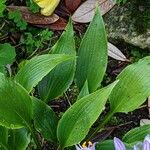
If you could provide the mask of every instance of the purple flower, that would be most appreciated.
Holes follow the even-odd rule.
[[[88,142],[88,146],[86,146],[86,142],[84,143],[83,143],[82,147],[80,144],[76,145],[75,144],[76,150],[95,150],[95,147],[96,143],[92,144],[91,142]]]
[[[145,138],[143,144],[142,142],[138,142],[135,146],[134,144],[134,150],[142,150],[140,149],[145,150],[150,150],[150,135],[147,135]],[[115,137],[114,140],[114,144],[115,150],[126,150],[125,145],[121,140]]]
[[[126,150],[124,143],[119,139],[115,137],[114,140],[114,144],[115,150]]]

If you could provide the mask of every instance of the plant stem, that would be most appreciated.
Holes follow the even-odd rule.
[[[35,130],[33,126],[30,126],[29,129],[31,133],[33,139],[37,147],[37,150],[41,150],[42,149],[41,146],[40,141],[39,143],[38,137]]]
[[[94,137],[100,130],[104,128],[104,127],[108,122],[113,115],[114,113],[110,111],[104,118],[104,122],[103,120],[102,124],[100,124],[92,134],[93,135],[89,135],[91,136],[86,140],[88,141]]]

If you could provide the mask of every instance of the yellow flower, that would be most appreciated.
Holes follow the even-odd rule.
[[[54,11],[58,5],[60,1],[61,0],[34,0],[34,1],[41,9],[41,14],[45,15],[46,16],[50,16]]]

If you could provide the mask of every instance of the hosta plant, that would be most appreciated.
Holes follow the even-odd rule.
[[[43,140],[49,141],[54,148],[61,150],[67,149],[88,150],[92,149],[101,150],[114,150],[115,148],[112,140],[108,140],[101,142],[97,141],[94,145],[90,142],[96,135],[104,129],[108,122],[115,113],[122,112],[126,113],[137,109],[146,99],[150,94],[150,58],[149,56],[142,59],[135,63],[128,66],[121,72],[113,83],[102,88],[101,84],[106,70],[108,57],[106,33],[102,17],[97,9],[96,13],[85,34],[78,50],[76,51],[73,28],[71,21],[67,25],[66,29],[59,39],[49,52],[48,54],[36,56],[26,61],[14,76],[10,75],[8,76],[6,67],[8,63],[10,65],[14,62],[15,53],[11,46],[7,44],[0,45],[0,66],[1,68],[0,79],[0,148],[4,150],[43,149]],[[50,101],[54,101],[66,91],[73,82],[74,81],[78,88],[79,94],[77,98],[73,103],[63,114],[55,113],[52,108],[48,105]],[[133,146],[138,142],[143,141],[144,137],[150,133],[150,126],[148,125],[142,127],[136,128],[128,132],[123,138],[124,145],[129,149],[133,149]],[[103,120],[95,126],[91,126],[97,121],[105,107],[107,101],[110,105],[110,110]],[[89,144],[79,145],[84,141]],[[9,51],[11,55],[6,55],[6,51]]]

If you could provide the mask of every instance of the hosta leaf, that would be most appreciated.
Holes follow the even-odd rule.
[[[131,130],[127,133],[124,135],[123,140],[125,142],[129,144],[132,144],[133,145],[139,141],[143,141],[146,135],[147,136],[149,133],[150,135],[150,125],[143,125],[145,126],[138,127]]]
[[[0,44],[0,65],[2,65],[11,64],[15,59],[16,53],[15,52],[15,48],[10,45],[9,43],[4,43],[6,44]]]
[[[104,24],[103,21],[103,20],[98,9],[97,9],[96,13],[93,19],[93,20],[88,28],[87,32],[86,32],[82,41],[79,49],[77,62],[76,79],[77,86],[78,86],[80,90],[81,90],[86,80],[88,81],[89,92],[91,93],[91,92],[95,91],[100,84],[102,80],[106,69],[107,63],[107,42]]]
[[[46,104],[40,100],[36,99],[33,99],[33,103],[34,117],[34,121],[35,127],[37,130],[38,131],[42,134],[45,139],[55,142],[57,142],[56,130],[57,128],[58,119],[56,115],[52,109]]]
[[[0,126],[0,148],[1,150],[5,150],[7,146],[8,138],[8,129],[2,126]]]
[[[138,62],[131,65],[125,68],[117,78],[119,79],[119,83],[117,85],[113,90],[111,94],[110,99],[111,111],[114,112],[129,112],[139,107],[146,99],[150,94],[150,56],[149,56],[142,59]]]
[[[96,144],[96,150],[115,150],[114,144],[113,140],[105,140],[107,141],[100,142]],[[133,147],[128,145],[127,143],[124,143],[126,148],[126,150],[133,150]],[[122,149],[117,149],[120,150],[124,150]]]
[[[37,56],[28,61],[20,70],[16,76],[16,81],[22,85],[28,92],[32,92],[31,91],[38,83],[40,81],[57,65],[63,62],[73,58],[73,56],[71,56],[60,54],[44,54],[46,55]]]
[[[74,145],[78,143],[83,140],[88,133],[90,128],[94,122],[95,122],[102,111],[106,102],[107,99],[113,88],[116,84],[116,82],[114,82],[114,83],[89,95],[84,97],[79,100],[65,112],[63,116],[60,120],[58,125],[57,134],[62,149],[65,147]]]
[[[115,150],[113,140],[105,140],[107,141],[97,143],[96,146],[96,150]]]
[[[32,114],[32,102],[26,90],[19,85],[19,84],[4,77],[4,75],[0,73],[0,125],[5,126],[5,127],[14,129],[16,128],[20,128],[24,126],[29,126],[31,122]]]
[[[70,60],[72,61],[67,61],[62,63],[57,66],[45,77],[43,79],[39,84],[38,87],[38,89],[41,99],[47,102],[49,100],[56,98],[56,97],[61,95],[69,86],[72,83],[75,71],[75,60]],[[76,55],[75,46],[75,44],[72,24],[71,21],[70,21],[66,29],[58,41],[54,46],[51,51],[51,53],[56,54],[61,54]]]
[[[11,130],[9,132],[8,150],[26,150],[26,148],[28,147],[28,143],[29,145],[31,138],[30,140],[30,135],[26,129],[24,128],[21,129]]]
[[[78,96],[77,100],[78,100],[85,96],[89,94],[88,83],[87,81],[86,81]]]

